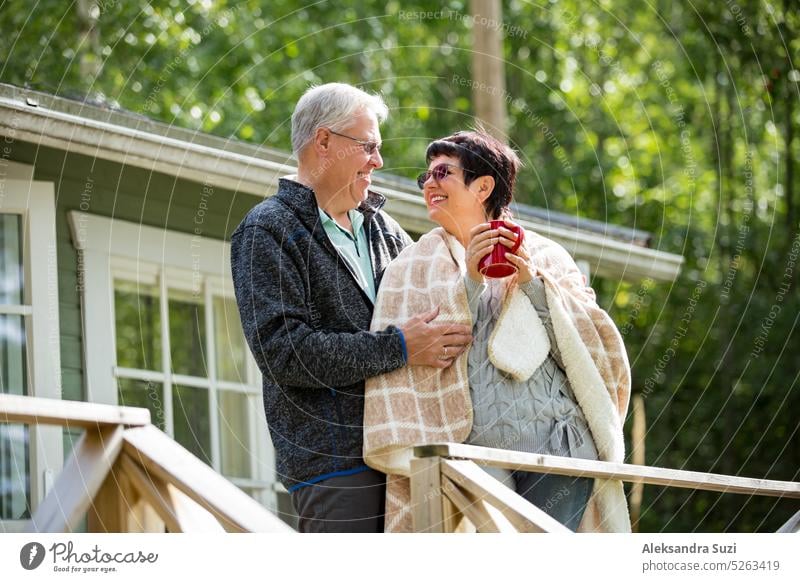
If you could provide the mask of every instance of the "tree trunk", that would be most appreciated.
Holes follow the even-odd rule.
[[[736,353],[737,342],[733,332],[740,315],[734,289],[736,285],[732,283],[729,291],[733,300],[730,299],[721,306],[720,316],[720,346],[722,350],[719,373],[720,383],[730,396],[722,415],[725,433],[725,446],[729,449],[722,459],[723,473],[734,474],[740,470],[739,453],[736,446],[738,431],[740,424],[739,398],[734,392],[738,375]],[[735,103],[733,94],[734,80],[730,79],[727,85],[724,85],[721,97],[725,100],[719,121],[722,137],[720,147],[720,172],[722,177],[720,194],[724,207],[720,211],[725,212],[727,224],[724,229],[727,245],[723,253],[727,267],[722,273],[723,286],[731,271],[735,281],[741,277],[735,257],[738,237],[738,231],[735,207],[736,190],[738,186],[737,173],[734,169],[734,135]],[[729,507],[730,499],[722,496],[719,503]]]
[[[473,39],[472,66],[474,110],[477,118],[481,121],[488,132],[504,142],[508,142],[507,128],[505,72],[503,55],[502,32],[502,12],[500,0],[471,0],[471,10],[473,17]]]
[[[794,154],[793,150],[794,132],[793,121],[794,111],[794,101],[797,91],[796,85],[787,78],[783,78],[781,83],[785,88],[785,150],[785,167],[786,173],[785,186],[787,237],[790,246],[798,227],[795,216],[794,195]],[[780,27],[787,52],[792,45],[793,39],[793,31],[789,28],[787,20],[790,12],[789,0],[783,0],[783,8],[784,16]],[[785,70],[787,75],[793,69],[790,54],[787,53]]]
[[[632,464],[642,465],[646,465],[645,442],[647,432],[646,421],[646,410],[643,396],[637,392],[632,399],[633,418],[632,431],[632,443],[631,460]],[[641,516],[641,510],[644,483],[634,483],[631,488],[629,505],[633,532],[638,534],[639,528],[639,523]]]
[[[786,240],[790,246],[798,227],[795,216],[794,193],[794,154],[793,150],[794,134],[793,120],[794,110],[795,88],[787,83],[785,97],[786,101],[785,126],[785,188],[784,193],[786,200],[786,215],[787,235]]]
[[[78,44],[80,55],[80,71],[83,84],[87,91],[91,90],[101,69],[100,48],[100,39],[98,25],[99,8],[93,0],[78,0],[77,5],[78,18],[80,25],[80,40]]]

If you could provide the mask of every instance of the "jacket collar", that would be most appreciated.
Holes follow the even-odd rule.
[[[296,181],[294,176],[279,178],[279,185],[276,197],[293,210],[298,217],[309,225],[315,225],[319,219],[319,207],[313,189]],[[387,199],[382,195],[370,189],[366,200],[360,204],[357,210],[364,216],[365,224],[385,205]]]

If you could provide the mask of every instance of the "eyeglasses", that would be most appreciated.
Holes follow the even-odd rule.
[[[417,179],[417,184],[420,189],[424,189],[424,184],[432,177],[437,182],[444,180],[450,173],[448,168],[454,168],[461,169],[465,174],[470,171],[466,169],[449,163],[442,163],[435,166],[434,168],[419,175]]]
[[[375,152],[380,150],[382,144],[374,141],[366,141],[362,140],[340,133],[334,131],[329,129],[330,133],[342,137],[349,139],[358,143],[363,147],[364,151],[367,155],[371,155]]]

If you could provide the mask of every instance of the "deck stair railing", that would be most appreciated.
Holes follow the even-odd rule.
[[[0,423],[46,424],[85,429],[50,490],[34,512],[28,528],[32,532],[72,532],[79,528],[84,516],[89,532],[292,532],[291,528],[264,507],[152,424],[148,409],[0,394]]]

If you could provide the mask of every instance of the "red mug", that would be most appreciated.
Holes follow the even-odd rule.
[[[515,232],[518,236],[515,245],[510,248],[499,242],[495,244],[491,252],[479,261],[479,272],[487,278],[501,278],[509,276],[517,272],[517,267],[508,262],[506,258],[507,253],[515,254],[524,240],[524,230],[520,225],[507,226],[504,220],[493,220],[489,222],[491,229],[496,229],[504,227]]]

